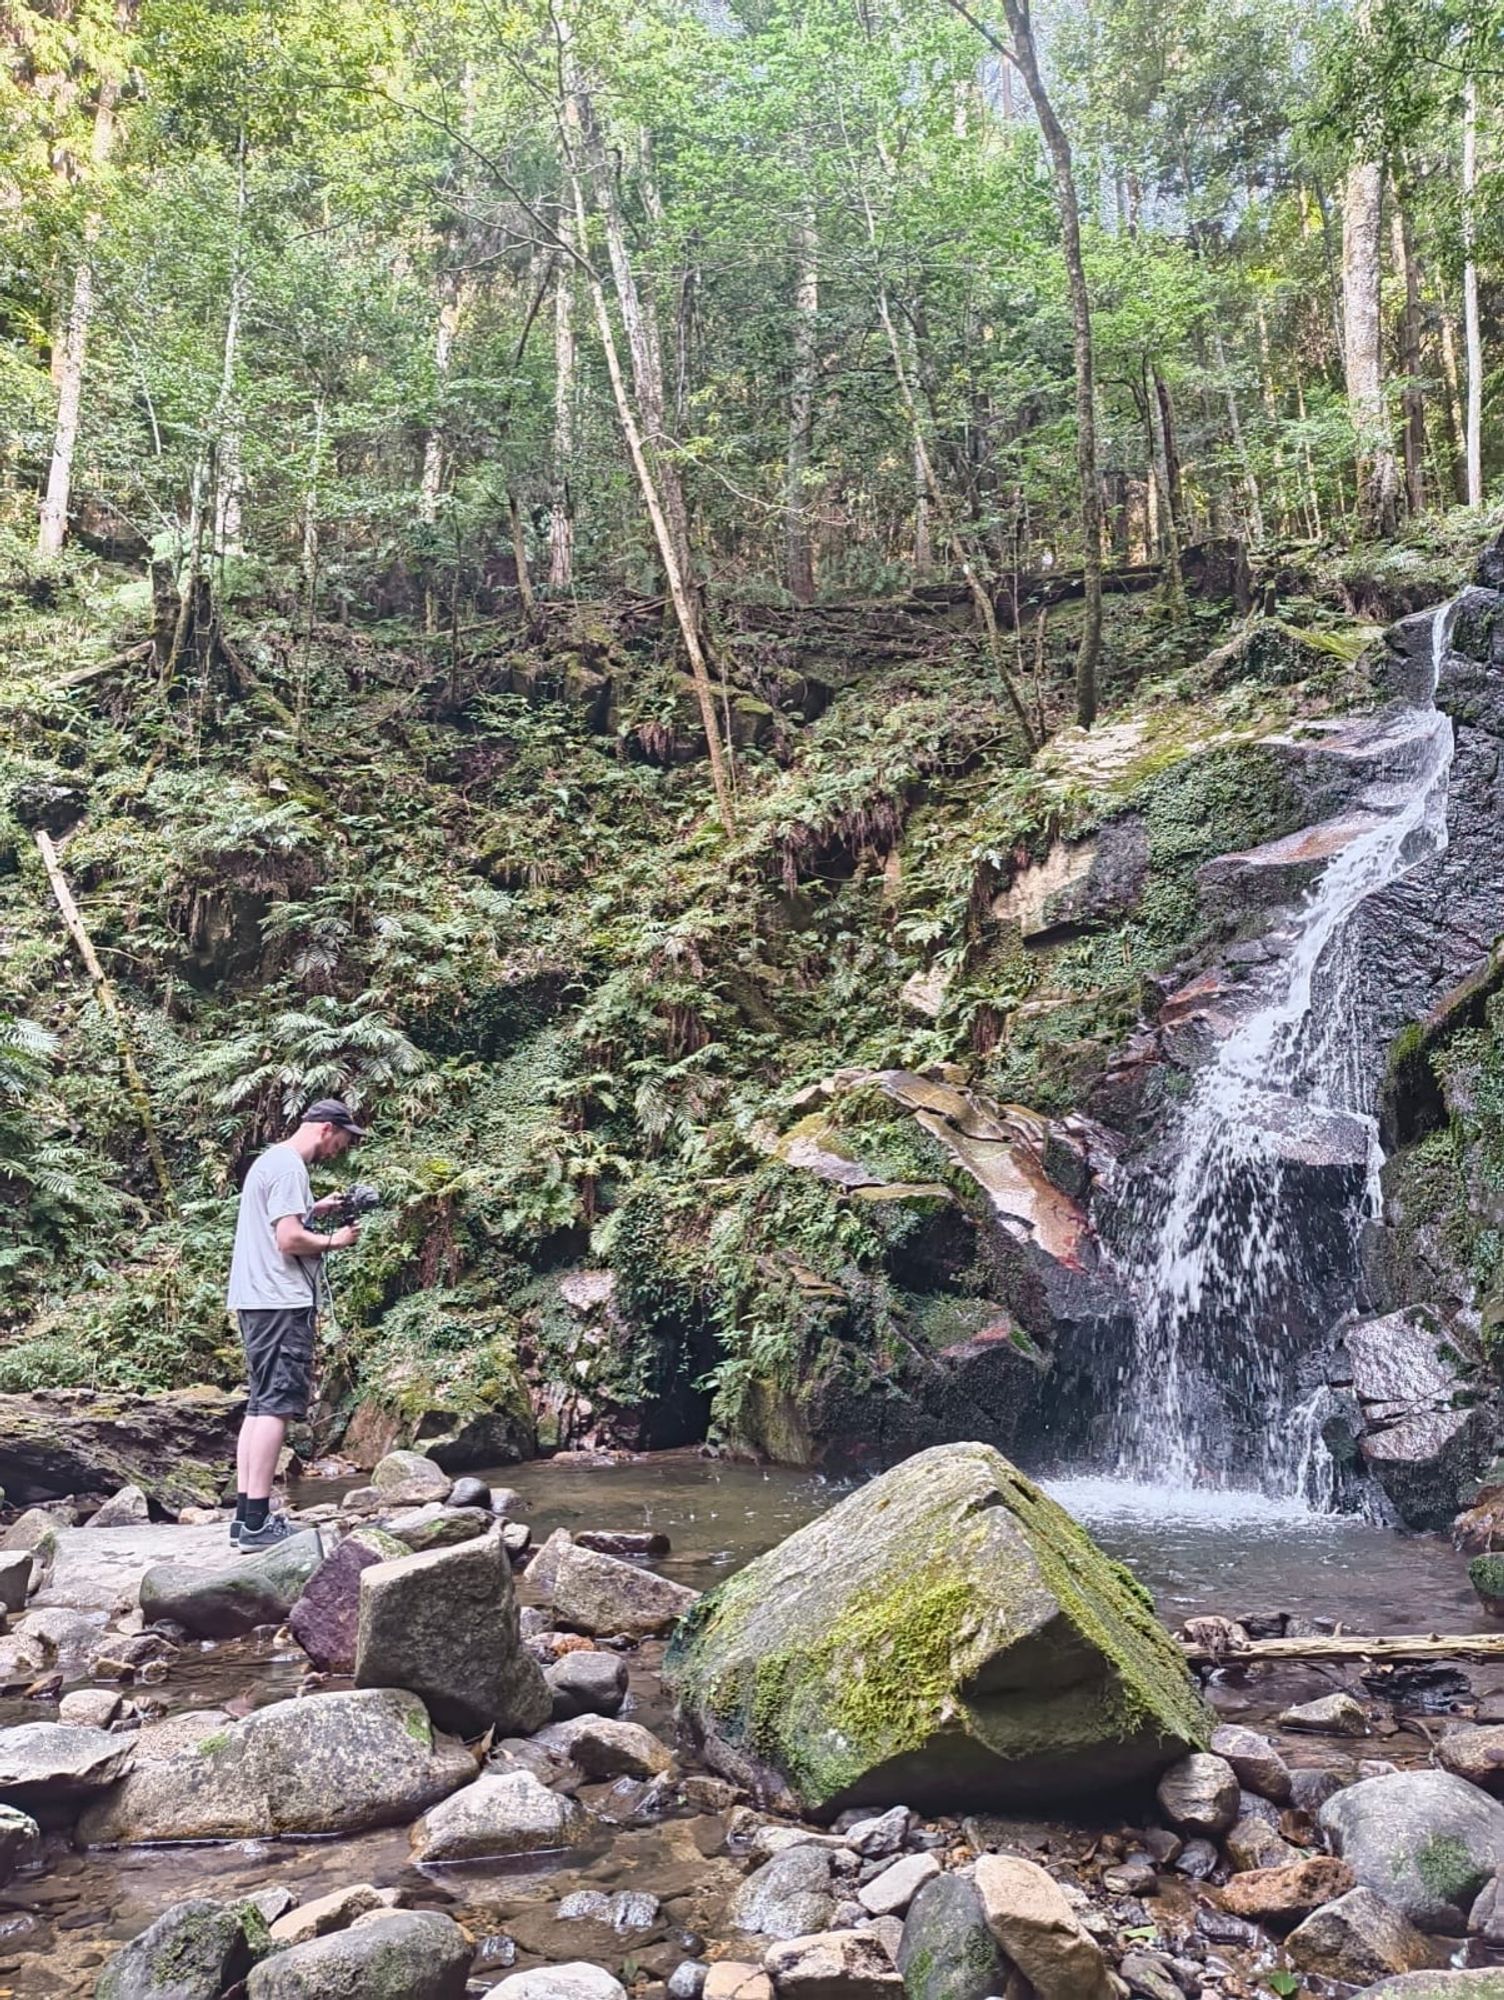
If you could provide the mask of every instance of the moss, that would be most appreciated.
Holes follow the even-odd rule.
[[[211,1757],[228,1747],[232,1740],[230,1733],[222,1730],[214,1733],[200,1740],[196,1746],[197,1754],[207,1757]]]
[[[402,1725],[407,1734],[426,1750],[432,1749],[432,1729],[426,1710],[417,1702],[404,1710]]]
[[[1487,1553],[1473,1558],[1468,1565],[1469,1580],[1478,1596],[1487,1603],[1504,1601],[1504,1555]]]
[[[1492,1872],[1490,1867],[1479,1863],[1462,1839],[1454,1835],[1437,1834],[1427,1840],[1414,1856],[1414,1866],[1423,1885],[1431,1895],[1449,1902],[1460,1902],[1476,1893]]]

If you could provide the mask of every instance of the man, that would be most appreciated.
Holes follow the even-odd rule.
[[[338,1194],[314,1202],[308,1172],[311,1164],[335,1160],[366,1134],[342,1100],[326,1099],[311,1104],[291,1137],[266,1149],[252,1164],[241,1190],[227,1304],[237,1315],[247,1359],[250,1395],[238,1442],[236,1511],[231,1541],[244,1553],[271,1547],[291,1533],[284,1518],[269,1511],[274,1475],[288,1423],[306,1417],[310,1400],[321,1257],[354,1244],[360,1231],[350,1224],[324,1236],[308,1229],[308,1220],[339,1205]]]

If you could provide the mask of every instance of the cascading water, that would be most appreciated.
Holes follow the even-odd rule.
[[[1165,1488],[1256,1486],[1264,1494],[1323,1508],[1333,1503],[1333,1468],[1319,1437],[1324,1391],[1300,1388],[1300,1356],[1354,1303],[1362,1225],[1378,1213],[1381,1152],[1374,1113],[1379,1045],[1352,919],[1367,899],[1444,849],[1452,722],[1433,705],[1452,607],[1442,606],[1433,626],[1431,695],[1425,706],[1401,710],[1362,741],[1361,754],[1373,776],[1350,813],[1319,832],[1331,858],[1279,932],[1247,1011],[1193,1077],[1161,1173],[1143,1177],[1126,1214],[1120,1258],[1134,1298],[1135,1336],[1120,1379],[1109,1444],[1117,1477]]]

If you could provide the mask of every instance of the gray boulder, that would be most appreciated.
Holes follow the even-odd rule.
[[[990,1932],[975,1885],[960,1874],[942,1873],[922,1886],[908,1911],[897,1961],[908,2000],[981,2000],[1006,1991],[1008,1968]]]
[[[95,1985],[96,2000],[213,2000],[243,1979],[268,1946],[267,1926],[250,1903],[226,1904],[207,1898],[196,1898],[174,1904],[110,1960]]]
[[[386,1531],[403,1543],[408,1552],[421,1553],[451,1546],[484,1535],[490,1525],[490,1515],[473,1508],[457,1508],[441,1502],[430,1502],[392,1515],[385,1520]]]
[[[541,1966],[511,1975],[491,1989],[484,2000],[626,2000],[625,1990],[619,1981],[602,1967],[583,1961]]]
[[[348,1929],[279,1952],[254,1968],[247,1985],[247,2000],[379,2000],[464,2000],[473,1946],[453,1919],[435,1911],[392,1911],[363,1915]]]
[[[406,1545],[377,1527],[363,1527],[348,1533],[308,1580],[290,1612],[287,1622],[295,1639],[320,1671],[349,1674],[355,1666],[359,1600],[359,1577],[363,1570],[380,1562],[401,1559],[409,1553]]]
[[[126,1526],[137,1526],[147,1523],[150,1517],[149,1506],[146,1494],[139,1485],[126,1484],[91,1515],[85,1525],[90,1529]]]
[[[1240,1788],[1236,1773],[1226,1759],[1210,1753],[1194,1753],[1176,1762],[1161,1778],[1156,1794],[1160,1807],[1178,1831],[1193,1835],[1211,1836],[1227,1831],[1237,1820],[1240,1807]]]
[[[1504,2000],[1504,1970],[1495,1968],[1468,1970],[1446,1970],[1407,1973],[1384,1981],[1367,1989],[1362,2000]]]
[[[617,1719],[588,1715],[552,1724],[534,1733],[533,1743],[550,1755],[571,1761],[588,1780],[607,1780],[622,1777],[649,1779],[667,1773],[673,1762],[670,1752],[652,1733],[640,1725]]]
[[[485,1481],[473,1475],[463,1475],[454,1481],[447,1497],[447,1504],[453,1508],[477,1508],[490,1512],[492,1508],[492,1490]]]
[[[1213,1732],[1209,1746],[1212,1753],[1224,1759],[1232,1769],[1240,1785],[1256,1795],[1280,1805],[1289,1804],[1291,1797],[1291,1772],[1283,1757],[1266,1736],[1240,1725],[1222,1725]]]
[[[0,1729],[0,1802],[31,1812],[55,1813],[77,1808],[79,1803],[104,1791],[129,1770],[135,1753],[131,1737],[112,1734],[101,1729],[40,1722]]]
[[[553,1699],[537,1663],[522,1647],[511,1571],[498,1529],[493,1527],[478,1540],[372,1566],[361,1572],[355,1679],[360,1687],[406,1687],[422,1696],[439,1727],[474,1736],[493,1726],[499,1734],[529,1735],[550,1719]]]
[[[598,1650],[568,1652],[543,1670],[552,1697],[554,1720],[561,1721],[589,1713],[613,1717],[620,1710],[628,1689],[628,1670],[625,1662],[617,1653]]]
[[[1401,1772],[1369,1779],[1338,1792],[1321,1807],[1318,1820],[1333,1850],[1348,1862],[1358,1880],[1427,1934],[1462,1935],[1473,1899],[1504,1862],[1504,1806],[1462,1779],[1442,1770]]]
[[[787,1849],[749,1875],[731,1898],[726,1919],[731,1929],[775,1939],[792,1939],[827,1930],[835,1907],[830,1852],[818,1846],[801,1845]]]
[[[485,1776],[430,1809],[411,1830],[412,1858],[419,1863],[458,1862],[584,1846],[591,1837],[590,1818],[577,1802],[547,1789],[531,1772],[521,1770]]]
[[[1100,1945],[1085,1930],[1057,1882],[1040,1865],[1021,1856],[988,1853],[979,1858],[973,1878],[989,1929],[1007,1959],[1025,1976],[1038,2000],[1115,2000],[1116,1989]]]
[[[701,1599],[681,1627],[668,1656],[684,1714],[715,1769],[783,1809],[825,1812],[897,1798],[947,1811],[1092,1792],[1150,1777],[1205,1742],[1211,1725],[1185,1661],[1137,1582],[1096,1548],[1082,1528],[1002,1456],[984,1445],[963,1442],[922,1451],[862,1488]]]
[[[283,1624],[302,1591],[325,1557],[317,1530],[298,1533],[267,1550],[244,1558],[230,1550],[224,1563],[206,1569],[168,1562],[149,1569],[141,1579],[139,1601],[145,1621],[170,1620],[197,1638],[222,1638],[247,1634],[259,1626]]]
[[[434,1460],[421,1453],[410,1450],[397,1450],[388,1453],[378,1461],[371,1474],[371,1484],[388,1505],[422,1505],[430,1501],[444,1501],[454,1480]]]
[[[38,1865],[41,1852],[41,1834],[37,1821],[29,1815],[12,1806],[0,1804],[0,1887],[5,1886],[19,1871]]]
[[[1411,1307],[1352,1325],[1343,1336],[1363,1424],[1360,1448],[1365,1461],[1403,1519],[1417,1528],[1446,1529],[1457,1511],[1459,1489],[1480,1473],[1491,1454],[1493,1430],[1486,1405],[1465,1395],[1456,1364],[1460,1337],[1429,1307]]]
[[[561,1554],[553,1584],[552,1603],[556,1622],[591,1635],[619,1634],[638,1639],[666,1632],[698,1601],[696,1592],[632,1563],[573,1544]]]
[[[764,1968],[782,2000],[903,2000],[904,1985],[887,1948],[873,1931],[834,1930],[772,1944],[764,1956]]]
[[[409,1820],[474,1777],[475,1762],[461,1744],[434,1733],[427,1712],[416,1696],[394,1689],[331,1692],[273,1704],[167,1755],[142,1762],[112,1794],[85,1811],[78,1836],[84,1846],[257,1838],[278,1834],[353,1833]]]
[[[25,1548],[0,1552],[0,1608],[7,1612],[19,1612],[24,1609],[31,1583],[32,1573],[32,1555]]]

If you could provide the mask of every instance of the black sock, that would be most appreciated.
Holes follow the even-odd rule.
[[[244,1522],[248,1505],[247,1496],[242,1492],[236,1491],[234,1517],[239,1522]]]
[[[253,1532],[260,1530],[265,1524],[268,1518],[271,1501],[267,1498],[246,1498],[243,1520],[245,1528]]]

